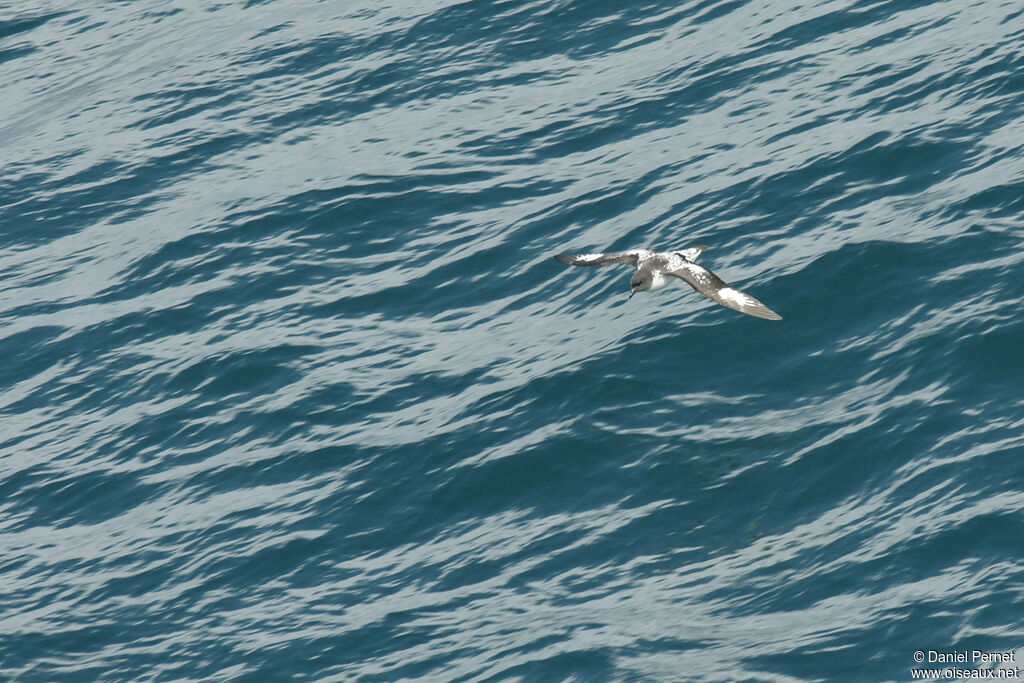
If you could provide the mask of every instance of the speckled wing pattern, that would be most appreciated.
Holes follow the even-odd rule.
[[[595,266],[618,263],[637,266],[640,256],[645,253],[644,250],[632,250],[623,252],[578,254],[576,255],[556,254],[554,258],[563,263],[568,265],[579,266]]]
[[[687,259],[680,259],[672,263],[671,267],[665,270],[666,274],[680,278],[688,283],[698,292],[724,306],[749,315],[770,320],[781,320],[782,317],[751,296],[731,287],[708,269]]]
[[[685,259],[690,261],[694,261],[705,251],[709,248],[707,245],[697,245],[681,250],[673,251],[672,253]]]

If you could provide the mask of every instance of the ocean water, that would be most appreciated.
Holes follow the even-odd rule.
[[[906,681],[917,666],[1018,677],[1024,636],[1024,10],[1019,1],[745,0],[667,2],[382,0],[42,1],[0,4],[0,680],[22,681]],[[682,282],[628,299],[628,267],[566,268],[554,253],[709,245],[700,262],[784,316],[776,323],[716,306]],[[965,652],[968,663],[935,662]]]

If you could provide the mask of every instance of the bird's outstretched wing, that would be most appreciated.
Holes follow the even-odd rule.
[[[708,269],[691,261],[687,260],[666,273],[682,279],[688,283],[698,292],[724,306],[749,315],[770,320],[781,320],[782,317],[751,296],[731,287]]]
[[[632,250],[631,251],[607,253],[592,253],[572,255],[560,254],[555,255],[554,258],[563,263],[568,265],[579,266],[596,266],[617,263],[637,266],[642,250]]]
[[[700,254],[710,248],[706,245],[697,245],[686,249],[675,251],[673,253],[690,261],[696,261]]]

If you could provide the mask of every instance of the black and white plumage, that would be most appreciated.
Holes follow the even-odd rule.
[[[596,266],[617,263],[634,265],[637,269],[631,280],[630,298],[638,291],[655,290],[664,287],[667,283],[666,276],[674,276],[687,282],[698,292],[724,306],[749,315],[770,320],[782,320],[780,316],[756,299],[728,285],[710,270],[694,262],[708,247],[702,244],[679,251],[659,252],[644,250],[633,250],[609,253],[593,253],[573,255],[559,254],[553,257],[564,264],[576,266]]]

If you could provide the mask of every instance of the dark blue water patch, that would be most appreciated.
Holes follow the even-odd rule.
[[[265,80],[271,81],[295,74],[316,74],[324,65],[343,64],[364,58],[380,49],[383,40],[376,34],[372,36],[332,35],[328,37],[311,37],[300,42],[288,42],[256,41],[254,50],[239,53],[236,64],[249,71],[255,66],[262,66],[258,78],[253,81],[254,86]],[[272,35],[289,26],[291,22],[275,25],[262,31],[258,37]]]
[[[626,98],[600,111],[605,123],[598,128],[608,141],[631,137],[643,131],[664,128],[667,122],[676,125],[695,115],[715,110],[739,93],[757,83],[770,81],[794,68],[794,64],[753,64],[746,55],[728,55],[703,64],[689,64],[676,70],[669,70],[651,81],[651,87],[665,82],[655,95],[641,99]]]
[[[417,72],[409,60],[397,66],[386,61],[386,56],[374,54],[381,48],[373,39],[332,36],[296,43],[274,44],[239,56],[236,66],[247,75],[246,80],[234,85],[239,91],[252,92],[281,79],[290,79],[300,75],[306,78],[323,80],[318,87],[321,96],[314,101],[289,108],[269,108],[263,111],[253,110],[247,112],[254,122],[269,130],[291,130],[301,121],[303,127],[319,122],[342,122],[392,103],[402,92],[386,77],[400,75],[409,79]],[[345,79],[323,78],[339,64],[356,64],[365,59],[374,64]],[[161,109],[170,106],[174,101],[160,95]],[[252,69],[258,65],[263,67],[254,74]]]
[[[791,350],[802,349],[800,364],[782,366],[786,378],[801,385],[806,383],[790,373],[794,370],[808,372],[813,376],[836,377],[835,372],[825,370],[828,363],[843,363],[837,367],[844,376],[854,372],[857,381],[868,376],[880,347],[867,342],[874,337],[882,344],[895,343],[906,334],[905,323],[924,323],[940,310],[972,295],[954,284],[932,288],[926,306],[921,296],[922,283],[940,273],[948,265],[940,259],[946,248],[935,245],[874,242],[845,246],[815,260],[797,275],[781,278],[774,284],[783,290],[774,299],[783,299],[775,308],[788,314],[786,347]],[[922,343],[908,347],[897,357],[903,368],[923,369],[945,367],[949,346],[931,344],[925,337]],[[807,282],[817,283],[815,287],[795,286]],[[809,370],[817,364],[818,371]]]
[[[300,68],[308,72],[316,66],[353,60],[356,56],[381,55],[374,64],[341,83],[325,88],[323,100],[294,113],[302,120],[330,120],[365,113],[380,107],[394,107],[413,100],[426,101],[471,90],[486,81],[487,87],[520,86],[547,76],[543,73],[494,74],[497,67],[522,61],[534,61],[558,54],[569,54],[580,59],[596,51],[604,52],[652,29],[637,20],[650,14],[648,7],[617,8],[612,21],[598,21],[609,17],[595,5],[577,3],[540,13],[527,9],[514,9],[506,14],[491,5],[485,9],[469,2],[435,12],[406,31],[385,33],[369,40],[351,39],[321,41],[312,48],[302,48],[295,57],[267,72],[267,77],[273,77],[275,71],[292,72]],[[291,46],[274,50],[295,50]],[[259,59],[275,57],[268,53]],[[505,3],[514,8],[520,3]]]
[[[716,539],[725,538],[728,545],[744,547],[752,541],[747,519],[739,528],[731,521],[706,514],[713,509],[701,504],[691,505],[659,500],[659,507],[640,510],[629,504],[617,506],[615,515],[633,515],[631,521],[613,530],[597,532],[591,529],[579,529],[580,521],[574,521],[573,528],[552,528],[503,559],[507,567],[493,575],[507,577],[504,582],[508,588],[528,594],[535,585],[551,582],[557,577],[558,590],[546,599],[553,608],[570,608],[593,604],[595,600],[614,598],[624,586],[633,585],[643,577],[671,574],[687,563],[705,563]],[[689,491],[689,481],[684,478],[675,481],[677,498],[683,498]],[[623,490],[627,487],[635,482],[623,482]],[[595,506],[593,513],[598,514],[602,509]],[[510,567],[517,568],[513,575],[509,571]]]
[[[539,161],[549,158],[548,153],[559,149],[573,151],[580,151],[594,148],[585,140],[593,120],[582,121],[577,117],[567,117],[562,119],[539,121],[535,127],[506,128],[497,135],[492,133],[482,137],[467,138],[461,145],[468,151],[484,158],[515,156],[527,150],[532,160]]]
[[[357,392],[353,390],[351,400],[342,404],[345,409],[341,412],[333,412],[338,407],[332,405],[314,415],[317,423],[327,424],[358,425],[372,429],[374,424],[383,419],[393,411],[428,398],[421,392],[415,391],[411,383],[402,381],[391,385],[386,389],[382,389]],[[378,366],[368,365],[365,372],[374,372]]]
[[[986,102],[986,111],[994,110],[1009,112],[1014,111],[1015,103],[1014,95],[1024,91],[1024,77],[1021,73],[1024,59],[1017,51],[1010,51],[1001,58],[994,61],[991,57],[1004,51],[1003,46],[994,46],[980,52],[976,62],[982,65],[965,64],[963,69],[972,69],[967,79],[950,83],[949,91],[959,102],[972,103]],[[977,116],[961,123],[967,126],[977,126]]]
[[[304,121],[337,120],[368,112],[379,107],[392,107],[414,100],[426,100],[461,93],[485,81],[490,85],[494,84],[493,70],[497,66],[484,58],[488,39],[495,32],[495,8],[490,6],[483,10],[470,2],[453,9],[449,8],[418,22],[408,30],[383,31],[371,36],[347,36],[315,41],[309,44],[277,46],[246,57],[246,63],[267,61],[274,64],[261,75],[271,79],[296,73],[311,73],[332,64],[368,62],[368,66],[342,81],[326,85],[323,99],[282,116]],[[453,24],[447,14],[467,11],[481,15],[479,20],[468,20]],[[505,84],[518,85],[538,77],[518,75],[496,78]],[[435,31],[431,27],[437,15],[442,15],[443,31]],[[280,115],[267,120],[272,125],[279,128],[284,121]]]
[[[165,407],[156,414],[145,416],[122,429],[123,443],[120,449],[114,452],[114,457],[126,462],[135,458],[158,465],[165,458],[176,460],[180,457],[176,453],[202,441],[196,435],[202,431],[190,423],[195,414],[196,406],[187,404],[170,407]]]
[[[29,486],[16,492],[19,498],[33,501],[31,510],[17,525],[25,529],[48,527],[67,528],[77,525],[98,524],[118,517],[128,510],[141,506],[153,497],[159,487],[152,485],[144,485],[135,473],[118,473],[105,468],[95,467],[90,470],[71,474],[58,474],[53,466],[40,468],[32,472],[33,481]]]
[[[986,563],[990,566],[1002,562],[1012,564],[1017,561],[1024,546],[1023,536],[1024,526],[1017,511],[1008,511],[1001,514],[983,513],[973,515],[961,523],[949,525],[929,534],[922,534],[906,543],[899,551],[900,567],[911,570],[908,576],[900,577],[904,581],[923,580],[944,568],[953,568],[967,564],[977,564]],[[974,594],[970,593],[962,594],[956,601],[958,610],[968,612],[978,608],[990,606],[986,591],[977,590]],[[1000,614],[1002,626],[1018,622],[1016,612],[1007,605],[1000,609],[991,610],[990,614]]]
[[[269,679],[282,679],[315,680],[321,677],[322,672],[334,669],[340,672],[342,677],[362,663],[376,660],[393,651],[395,644],[401,647],[411,647],[423,642],[424,634],[429,638],[434,635],[429,627],[410,629],[400,620],[387,613],[378,621],[355,628],[351,627],[336,635],[320,635],[287,641],[273,653],[262,651],[256,656],[245,658],[253,663],[252,673],[239,679],[256,683]],[[405,677],[420,678],[437,666],[436,659],[423,662],[409,662],[382,673],[362,672],[359,678],[368,681],[392,681]]]
[[[443,9],[418,22],[401,37],[403,42],[433,48],[438,45],[447,46],[488,45],[489,61],[495,64],[514,64],[521,61],[542,59],[562,54],[581,60],[598,53],[604,54],[638,35],[646,34],[652,27],[636,25],[638,20],[673,6],[666,3],[638,3],[627,7],[589,1],[560,4],[545,8],[513,1],[481,5],[471,2],[465,2]],[[662,25],[667,25],[667,19],[663,18]]]
[[[215,165],[215,159],[220,154],[258,141],[258,137],[249,134],[231,133],[227,134],[184,136],[178,149],[167,140],[168,147],[141,163],[131,163],[110,159],[99,162],[66,178],[55,179],[59,165],[79,154],[80,150],[49,162],[51,167],[28,200],[6,202],[0,213],[0,220],[8,227],[5,231],[11,243],[33,244],[52,240],[78,231],[105,219],[123,222],[142,216],[162,197],[160,192],[190,173]],[[8,183],[8,192],[18,191],[26,179],[19,178],[17,183]]]
[[[188,85],[184,87],[168,88],[158,92],[141,94],[132,100],[137,106],[148,108],[151,114],[136,125],[141,131],[164,126],[169,126],[188,119],[209,110],[217,110],[238,101],[238,93],[232,91],[227,87],[230,82],[217,82],[216,86],[204,83]],[[151,102],[155,104],[147,106]]]
[[[788,439],[785,447],[771,454],[781,459],[807,449],[796,462],[772,465],[780,469],[771,476],[779,478],[771,485],[784,487],[778,497],[785,503],[779,510],[800,510],[797,520],[786,519],[786,514],[773,515],[785,525],[805,523],[828,511],[839,500],[850,500],[873,485],[884,485],[895,471],[906,464],[934,434],[945,413],[922,401],[900,401],[901,395],[895,394],[892,407],[879,416],[865,410],[862,402],[849,406],[849,411],[861,414],[845,422],[842,415],[833,413],[829,419],[801,430]],[[756,487],[758,479],[764,484],[765,472],[752,472],[738,475],[736,485],[741,491],[747,483]],[[817,397],[801,403],[807,412],[813,415],[821,400]]]
[[[855,630],[851,629],[844,633],[837,633],[828,639],[829,645],[814,644],[791,648],[774,655],[760,655],[744,658],[745,662],[751,669],[761,672],[778,672],[783,676],[797,680],[869,680],[869,676],[878,676],[881,681],[900,667],[888,665],[881,673],[860,655],[853,654],[853,650],[861,650],[866,629]],[[822,672],[827,672],[828,678],[822,678]],[[908,661],[913,649],[908,649]],[[759,680],[752,677],[744,680]]]
[[[850,86],[844,81],[851,80],[860,83],[860,87],[849,90],[851,96],[856,97],[875,94],[873,102],[877,111],[888,111],[887,106],[893,98],[900,95],[902,89],[898,86],[901,81],[912,79],[914,75],[923,69],[927,68],[927,64],[914,62],[900,68],[895,65],[871,66],[858,73],[847,76],[836,82],[835,86],[844,85]],[[927,88],[931,82],[926,80],[915,85],[917,90],[920,94],[923,88]]]
[[[53,19],[71,14],[70,12],[52,12],[54,13],[43,14],[35,16],[29,16],[15,17],[0,21],[0,42],[18,34],[32,31],[44,25]]]
[[[951,168],[966,168],[977,153],[973,141],[925,140],[926,130],[898,135],[881,132],[873,134],[841,152],[819,158],[801,168],[743,182],[726,190],[719,190],[718,194],[743,197],[732,210],[749,214],[754,205],[767,212],[775,223],[786,224],[804,217],[809,207],[813,213],[828,214],[861,206],[867,198],[915,196],[942,182]],[[797,197],[804,201],[792,201]]]
[[[419,279],[409,278],[398,286],[384,287],[356,296],[339,289],[338,301],[309,306],[310,315],[322,318],[372,316],[386,316],[391,320],[416,319],[424,314],[445,313],[447,319],[454,320],[470,312],[473,304],[508,296],[510,286],[520,290],[524,283],[510,281],[506,273],[480,270],[485,264],[475,261],[469,263],[465,260],[439,267],[438,271]],[[491,251],[489,256],[501,268],[512,267],[507,263],[508,253],[504,257]],[[367,282],[374,282],[371,274],[357,274]],[[440,277],[446,273],[451,274],[446,278]]]
[[[577,439],[553,438],[549,443],[473,467],[458,468],[436,482],[426,504],[429,509],[450,511],[453,521],[472,516],[493,514],[506,509],[528,509],[539,515],[565,511],[611,503],[621,498],[621,492],[607,488],[602,491],[593,486],[607,481],[608,469],[622,454],[626,439],[619,439],[612,443],[590,443]]]
[[[37,48],[27,47],[18,48],[0,49],[0,65],[8,61],[15,60],[31,54],[36,51]]]
[[[296,539],[268,544],[255,552],[245,544],[244,527],[236,527],[237,520],[224,519],[208,526],[202,535],[184,540],[178,545],[189,555],[188,572],[193,584],[160,606],[160,611],[177,615],[189,621],[205,619],[204,615],[242,612],[263,601],[280,602],[281,596],[268,586],[286,580],[298,570],[323,561],[325,548],[318,539]],[[319,571],[333,573],[320,564]],[[242,590],[233,590],[232,586],[243,586]]]
[[[486,385],[486,376],[490,372],[489,368],[473,368],[460,373],[452,372],[432,372],[410,373],[407,380],[391,387],[388,391],[380,393],[373,401],[359,406],[363,409],[377,408],[384,415],[414,407],[428,400],[440,397],[450,397],[454,401],[463,392],[474,387]]]
[[[501,45],[507,48],[499,53],[504,60],[522,59],[522,46],[527,45],[533,50],[540,46],[542,54],[563,54],[575,60],[582,61],[595,56],[605,56],[621,50],[627,45],[630,50],[657,39],[659,34],[681,18],[687,10],[666,2],[639,2],[626,5],[610,5],[599,0],[584,0],[570,3],[556,4],[539,13],[517,40]],[[659,16],[656,21],[648,23],[648,18]]]
[[[4,496],[4,500],[13,501],[21,501],[23,496],[35,490],[37,486],[45,486],[51,473],[49,468],[43,463],[24,463],[17,469],[11,464],[7,466],[4,476],[0,480],[0,495]],[[28,528],[24,523],[25,519],[30,518],[33,513],[32,509],[27,509],[25,505],[21,505],[16,517],[12,515],[5,523],[5,528],[16,529]],[[29,557],[23,555],[5,555],[4,560],[10,563],[10,569],[15,570],[29,561]],[[19,447],[20,438],[12,438],[1,444],[5,449]]]
[[[806,20],[797,22],[775,33],[756,44],[755,49],[750,56],[754,58],[767,54],[777,53],[789,56],[789,52],[798,46],[809,45],[817,41],[827,41],[830,37],[858,29],[871,24],[885,21],[884,12],[877,11],[869,13],[860,11],[855,5],[824,13]],[[879,45],[900,39],[897,31],[888,38],[875,38],[869,43]]]
[[[230,243],[231,239],[215,234],[216,230],[195,228],[181,238],[164,242],[156,251],[141,256],[120,274],[119,281],[101,292],[96,299],[101,302],[125,300],[140,292],[165,290],[174,287],[208,280],[220,271],[220,267],[213,268],[211,261],[223,261],[224,257],[219,250],[226,243]]]
[[[125,167],[113,161],[100,162],[87,171],[74,174],[74,185],[85,189],[69,189],[68,180],[54,181],[55,171],[78,155],[81,150],[40,161],[37,167],[47,170],[13,175],[19,168],[7,169],[12,175],[0,184],[0,222],[8,246],[25,247],[46,242],[77,231],[112,213],[111,208],[96,199],[104,194],[103,183],[98,179],[122,172]],[[25,187],[32,187],[36,190],[26,196]]]
[[[204,357],[176,372],[166,388],[172,394],[182,392],[190,394],[196,391],[206,399],[221,398],[240,394],[249,395],[270,392],[275,388],[290,383],[302,375],[290,366],[303,354],[316,352],[315,347],[301,347],[289,344],[281,344],[274,347],[241,353],[237,352],[223,353]]]
[[[888,18],[901,13],[909,12],[913,10],[932,5],[940,5],[945,4],[940,0],[909,0],[905,2],[898,0],[857,0],[856,5],[856,11],[875,15]]]
[[[491,174],[478,171],[462,171],[453,169],[444,173],[433,173],[401,178],[356,178],[351,185],[331,191],[331,196],[318,197],[318,203],[309,209],[301,209],[303,202],[300,197],[289,201],[305,218],[300,223],[307,239],[321,234],[327,238],[317,243],[347,257],[359,257],[381,253],[401,252],[404,243],[425,235],[434,234],[445,216],[458,216],[465,212],[500,204],[502,193],[482,193],[468,189],[454,189],[463,183],[493,179]],[[507,189],[514,194],[529,194],[530,187],[514,186]],[[412,259],[425,258],[421,253],[409,253]]]
[[[479,452],[503,442],[508,437],[501,434],[504,418],[494,418],[448,437],[428,438],[418,445],[386,450],[376,457],[373,469],[377,472],[391,471],[387,486],[373,490],[354,485],[351,490],[352,502],[342,508],[346,528],[361,528],[365,532],[348,543],[353,552],[375,552],[431,538],[454,525],[470,523],[484,516],[512,508],[534,510],[537,515],[602,504],[612,504],[620,498],[621,490],[611,484],[608,468],[622,461],[624,440],[618,439],[587,444],[573,439],[556,438],[516,455],[453,470],[446,470],[451,452]],[[420,567],[425,576],[440,571],[439,580],[444,574],[442,564],[434,568]],[[479,567],[466,571],[494,571]],[[589,496],[580,497],[582,491],[590,492]]]
[[[185,303],[158,309],[144,308],[86,328],[75,335],[69,343],[80,344],[95,344],[91,348],[111,349],[122,348],[132,336],[141,341],[153,341],[168,335],[193,332],[224,319],[225,308],[230,302],[238,300],[237,295],[241,292],[255,293],[269,301],[292,290],[296,285],[292,278],[303,277],[295,272],[286,272],[274,275],[267,273],[251,273],[246,277],[240,277],[227,286],[194,294]],[[217,343],[238,330],[258,328],[263,319],[281,311],[264,310],[247,316],[236,316],[234,322],[223,325],[221,334],[209,338],[210,343]],[[112,292],[106,295],[114,301],[120,300],[116,295],[139,292],[136,288],[143,286],[136,282],[130,285],[134,292]],[[206,274],[196,273],[193,277],[198,281],[215,276],[216,270]]]
[[[928,63],[922,60],[912,62],[904,66],[882,71],[880,76],[865,82],[861,88],[852,92],[853,96],[876,93],[862,109],[872,110],[881,114],[910,110],[927,98],[938,93],[957,93],[956,97],[963,103],[977,102],[978,94],[972,91],[965,92],[962,83],[964,75],[956,69],[951,69],[938,76],[926,78],[917,78],[918,74],[929,67]],[[959,131],[965,122],[957,121],[954,128]],[[1013,83],[1016,90],[1022,79],[1016,79]]]
[[[931,623],[909,622],[906,608],[902,607],[876,615],[868,625],[845,629],[822,643],[775,655],[758,657],[754,660],[760,668],[813,677],[807,666],[815,663],[832,671],[857,671],[859,675],[877,669],[881,678],[902,666],[910,666],[911,653],[922,648],[922,643],[942,642],[959,649],[974,647],[987,651],[1012,649],[1017,643],[991,636],[957,641],[954,635],[937,620]],[[877,579],[873,582],[881,591],[888,587],[929,581],[947,571],[977,564],[968,551],[976,540],[994,538],[991,532],[1003,530],[975,528],[986,523],[983,518],[967,524],[970,528],[956,528],[930,535],[922,535],[887,555],[872,560],[867,564],[851,563],[827,573],[809,573],[795,578],[766,596],[770,604],[778,604],[780,610],[797,609],[805,603],[811,608],[838,594],[855,594],[866,571],[872,571]],[[992,607],[979,591],[978,599],[961,599],[953,606],[959,614],[974,614]],[[1002,627],[1015,622],[1011,610],[1003,609],[996,623],[983,625],[974,622],[971,627]],[[880,641],[872,652],[885,653],[865,659],[860,652],[867,642]],[[893,644],[893,638],[903,643],[904,661],[896,654],[902,650]],[[743,606],[730,602],[730,611],[743,612]],[[976,616],[960,620],[962,633],[967,621],[978,621]],[[806,558],[796,564],[807,566]],[[889,632],[884,638],[880,632]]]
[[[628,369],[637,382],[637,393],[642,393],[645,386],[652,396],[710,392],[723,397],[758,395],[769,397],[777,394],[779,385],[784,385],[787,375],[776,369],[782,350],[798,349],[788,337],[787,325],[799,324],[783,320],[778,323],[763,321],[709,303],[699,312],[700,322],[682,322],[669,317],[657,321],[646,327],[610,358],[603,359],[602,364],[610,363]],[[616,399],[612,405],[621,405]]]
[[[982,396],[988,394],[991,400],[1007,400],[1013,395],[1013,387],[1018,386],[1024,375],[1021,371],[1024,366],[1024,323],[1019,320],[1014,324],[1000,324],[997,329],[983,333],[981,331],[959,342],[954,356],[960,364],[957,375],[962,383],[974,385],[976,389],[983,389]]]
[[[691,22],[698,25],[709,23],[727,16],[744,6],[748,4],[747,0],[713,0],[709,1],[699,2],[692,3],[688,9],[692,14]]]
[[[226,591],[232,586],[254,586],[253,594],[262,592],[259,587],[266,586],[268,582],[283,580],[306,568],[320,564],[319,570],[324,571],[323,562],[324,554],[333,555],[337,548],[331,546],[322,538],[294,538],[285,542],[276,543],[225,562],[212,564],[203,573],[213,578],[204,587],[205,592]],[[293,525],[289,530],[293,531],[297,528]]]
[[[359,564],[350,562],[358,555],[353,553],[349,541],[351,534],[339,524],[330,524],[328,529],[311,526],[312,522],[291,524],[289,530],[293,532],[303,530],[311,535],[307,538],[293,539],[286,543],[272,546],[221,573],[203,570],[203,574],[211,578],[195,595],[184,598],[190,603],[202,598],[202,594],[219,591],[224,595],[221,606],[227,608],[238,608],[244,596],[232,596],[228,588],[238,579],[244,579],[245,584],[254,588],[265,586],[270,582],[287,580],[290,586],[297,591],[316,588],[323,585],[325,577],[329,577],[329,582],[359,584],[360,570],[353,568]],[[330,604],[340,610],[360,605],[368,598],[379,596],[367,594],[367,590],[377,590],[364,584],[358,590],[348,591]],[[203,535],[187,539],[198,548],[209,543]],[[244,524],[246,514],[234,514],[230,519]],[[338,518],[345,522],[345,516],[339,513]]]
[[[122,624],[93,622],[89,625],[51,624],[46,631],[32,630],[5,639],[5,652],[2,660],[4,667],[25,672],[24,678],[31,681],[78,680],[85,678],[98,681],[108,674],[108,666],[102,663],[88,664],[88,660],[99,648],[98,643],[124,642],[132,636],[130,630]],[[69,594],[50,598],[62,602],[73,598]]]
[[[766,139],[764,144],[767,146],[772,146],[782,140],[789,138],[800,139],[801,135],[820,127],[823,127],[838,118],[839,114],[833,112],[827,114],[810,117],[803,117],[796,119],[799,122],[789,128]]]
[[[1020,525],[1011,527],[1005,524],[992,529],[1002,533],[1009,532],[1018,535],[1005,537],[1018,541],[996,557],[1004,559],[994,565],[986,560],[985,556],[975,556],[969,566],[975,569],[975,574],[985,578],[979,587],[972,591],[969,602],[971,614],[970,626],[985,631],[993,635],[984,638],[985,642],[968,646],[990,652],[998,651],[1007,652],[1019,647],[1019,637],[1016,631],[1019,624],[1019,615],[1024,604],[1015,588],[1024,576],[1021,571],[992,571],[993,566],[1001,569],[1015,566],[1024,549],[1019,542]],[[991,600],[989,594],[1008,595],[1006,600]],[[973,637],[966,642],[981,641],[984,637]]]
[[[337,278],[337,269],[312,262],[319,249],[356,256],[381,252],[391,244],[414,237],[418,232],[437,229],[436,216],[493,200],[507,202],[535,191],[532,185],[507,188],[486,196],[449,192],[442,184],[447,181],[457,184],[471,179],[463,174],[447,174],[443,176],[429,176],[429,184],[442,186],[435,190],[408,185],[396,187],[386,178],[368,187],[347,187],[332,191],[319,191],[289,198],[274,210],[238,213],[218,226],[194,231],[162,246],[159,250],[136,261],[116,285],[105,291],[98,300],[116,300],[150,288],[164,289],[176,285],[199,282],[217,273],[225,273],[258,259],[279,266],[260,274],[250,274],[227,289],[243,286],[248,297],[258,294],[265,299],[288,293],[301,285]],[[409,253],[409,266],[428,259],[432,251]],[[398,294],[406,295],[433,291],[414,283]],[[296,256],[302,256],[302,264],[291,265]],[[458,240],[443,246],[456,249]],[[218,297],[229,297],[229,291],[222,290]],[[382,243],[380,235],[393,235]],[[347,314],[359,311],[346,307]]]
[[[563,646],[560,651],[542,658],[538,656],[527,662],[507,667],[491,676],[479,679],[487,682],[508,680],[510,676],[525,682],[542,682],[554,679],[563,680],[608,681],[618,680],[615,662],[615,653],[604,648],[584,647],[577,649],[569,649]],[[542,649],[547,643],[538,642],[517,649],[515,653],[520,655]],[[604,624],[593,624],[594,629],[604,628]],[[586,625],[571,630],[587,631]],[[460,680],[473,680],[472,676]]]
[[[1000,24],[1006,24],[1010,23],[1024,15],[1024,9],[1020,9],[1018,10],[1008,10],[1007,13],[1000,22]],[[1016,38],[1023,34],[1024,34],[1024,30],[1018,30],[1013,34]]]
[[[179,535],[169,534],[160,538],[160,548],[139,548],[132,558],[132,567],[135,571],[127,571],[111,576],[103,583],[98,585],[89,597],[90,601],[117,600],[125,598],[132,599],[139,599],[149,602],[153,600],[152,596],[157,594],[163,589],[174,585],[177,578],[167,548],[170,543],[182,540]],[[134,624],[132,630],[134,637],[154,636],[160,631],[152,625]],[[143,632],[137,631],[141,627]]]
[[[64,154],[46,160],[42,163],[30,165],[13,161],[5,165],[0,182],[0,232],[4,237],[5,249],[25,248],[23,239],[16,239],[23,234],[35,233],[40,235],[39,226],[35,224],[43,218],[44,212],[48,207],[48,202],[38,200],[34,197],[25,198],[25,187],[39,187],[50,178],[50,172],[38,170],[52,163],[57,164],[63,163],[72,158],[74,154]]]
[[[94,408],[121,402],[128,395],[138,396],[151,395],[156,388],[151,382],[155,377],[163,386],[161,390],[179,391],[188,386],[159,380],[161,374],[158,370],[145,373],[132,372],[142,357],[129,353],[123,356],[119,353],[139,341],[161,337],[161,332],[175,333],[202,325],[202,315],[178,309],[167,309],[162,311],[132,313],[84,328],[71,334],[49,335],[48,341],[36,340],[30,350],[31,359],[22,365],[11,368],[24,373],[22,379],[44,372],[55,364],[66,361],[70,364],[64,378],[48,384],[19,402],[18,409],[31,409],[56,402],[66,407],[88,405]],[[112,377],[119,377],[123,383],[121,389],[114,393],[109,392],[108,381]],[[261,374],[253,370],[253,377]],[[244,385],[244,377],[237,380]],[[26,340],[36,338],[30,335]]]
[[[324,502],[321,507],[331,520],[324,541],[332,547],[344,548],[345,557],[367,556],[374,557],[411,543],[420,543],[431,538],[431,530],[444,529],[450,511],[433,509],[427,502],[437,475],[430,475],[437,467],[437,440],[430,440],[427,444],[396,448],[364,448],[347,445],[340,450],[324,450],[319,457],[323,463],[338,468],[345,468],[353,473],[343,490]],[[304,455],[291,458],[289,469],[296,467],[306,468],[313,467]],[[380,476],[387,480],[386,486],[378,486]]]
[[[2,337],[2,348],[5,360],[0,366],[0,386],[11,387],[39,373],[47,370],[67,359],[66,355],[56,342],[64,332],[63,328],[53,325],[35,327]]]
[[[290,425],[339,427],[345,425],[357,424],[371,414],[370,409],[363,413],[355,409],[360,398],[360,393],[349,382],[334,380],[329,384],[315,388],[287,408],[277,410],[267,416],[282,426]],[[286,441],[282,434],[282,443]]]
[[[308,229],[309,217],[306,213],[284,212],[276,216],[236,222],[230,219],[219,225],[193,229],[178,239],[166,242],[155,251],[142,256],[120,274],[117,282],[96,296],[97,302],[114,302],[132,298],[148,291],[159,291],[221,279],[220,286],[194,295],[189,301],[173,307],[185,315],[184,321],[204,322],[194,317],[197,309],[215,310],[244,290],[253,300],[269,301],[292,292],[301,285],[323,281],[336,276],[336,272],[327,265],[317,265],[316,258],[320,249],[314,244],[324,238]],[[267,266],[259,273],[246,266],[257,259]]]
[[[992,571],[993,567],[1013,564],[1021,550],[1020,543],[1005,543],[1011,539],[1020,539],[1020,522],[1011,515],[980,515],[930,534],[920,533],[883,558],[887,568],[882,578],[883,585],[905,585],[925,582],[943,574],[955,573],[973,577],[992,573],[992,579],[978,582],[971,591],[953,589],[936,598],[941,605],[924,600],[899,613],[899,626],[894,629],[894,636],[908,641],[907,654],[921,647],[920,641],[949,643],[950,649],[977,648],[987,652],[1012,650],[1019,644],[1012,640],[1013,625],[1019,622],[1020,600],[992,601],[989,596],[1006,582],[1008,577]],[[936,614],[948,614],[951,609],[959,617],[949,620],[936,619],[926,624],[914,624],[906,622],[907,612],[930,615],[933,609]],[[964,632],[988,631],[987,635],[963,637]]]
[[[963,216],[977,214],[991,218],[1013,218],[1024,214],[1024,182],[1010,182],[987,187],[952,205],[949,209],[953,216]]]

